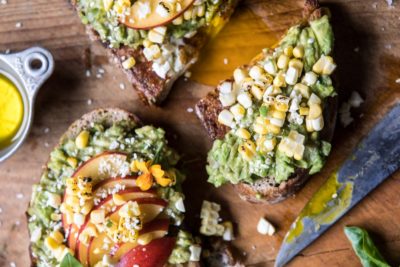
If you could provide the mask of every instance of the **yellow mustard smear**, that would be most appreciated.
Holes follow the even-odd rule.
[[[293,228],[289,230],[287,237],[287,242],[290,243],[294,241],[297,237],[301,235],[304,229],[303,220],[306,217],[313,219],[317,227],[323,224],[329,224],[339,217],[351,203],[353,188],[353,182],[346,182],[342,183],[338,181],[338,177],[337,172],[334,172],[324,185],[319,189],[300,214]]]
[[[8,78],[1,74],[0,75],[0,149],[6,148],[8,146],[13,142],[13,139],[17,133],[23,121],[24,109],[23,101],[18,89]]]

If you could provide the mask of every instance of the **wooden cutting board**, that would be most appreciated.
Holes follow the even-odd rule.
[[[44,46],[52,52],[56,61],[55,72],[38,94],[35,110],[36,114],[32,130],[25,144],[15,155],[0,165],[0,266],[9,266],[13,261],[18,266],[29,266],[28,237],[24,212],[30,199],[31,185],[39,180],[42,165],[46,162],[50,151],[69,124],[86,112],[99,107],[120,107],[136,113],[146,122],[164,127],[172,133],[172,141],[182,154],[188,176],[185,188],[192,208],[189,214],[191,226],[197,228],[199,207],[203,199],[213,200],[222,204],[226,212],[225,216],[235,222],[237,226],[235,245],[248,266],[272,266],[283,238],[290,225],[307,201],[333,170],[337,168],[360,139],[391,105],[400,100],[400,83],[395,81],[400,77],[400,6],[389,8],[384,0],[331,0],[322,2],[331,8],[336,39],[336,60],[339,66],[337,71],[341,101],[345,101],[353,90],[358,91],[366,101],[360,108],[353,110],[355,122],[345,129],[338,125],[333,143],[333,150],[325,168],[320,174],[314,176],[295,197],[276,205],[253,205],[241,201],[229,185],[214,191],[206,182],[205,155],[211,144],[191,109],[212,87],[180,78],[167,101],[161,108],[145,107],[138,99],[122,73],[108,62],[104,49],[100,45],[90,43],[78,18],[65,0],[8,0],[8,4],[0,4],[0,52],[9,49],[15,51],[34,45]],[[229,76],[236,65],[245,63],[263,47],[274,43],[281,34],[301,17],[302,0],[248,0],[242,2],[229,25],[211,44],[198,66],[193,70],[193,79],[210,84]],[[361,266],[343,233],[344,225],[356,225],[364,227],[372,233],[383,254],[392,265],[400,265],[400,173],[397,172],[312,245],[304,251],[289,266]],[[259,235],[256,230],[256,224],[263,215],[277,226],[278,232],[272,237]],[[85,77],[85,51],[91,51],[91,77]],[[104,74],[96,77],[103,68]],[[125,90],[120,89],[121,83],[125,86]],[[15,27],[20,22],[22,27]]]

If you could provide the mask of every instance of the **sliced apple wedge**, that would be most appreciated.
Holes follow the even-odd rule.
[[[95,255],[101,256],[102,257],[100,248],[98,247],[104,245],[104,238],[107,236],[103,233],[96,237],[91,239],[88,245],[83,244],[79,239],[79,235],[84,231],[89,221],[88,218],[86,222],[80,229],[76,239],[76,243],[75,252],[76,256],[79,260],[84,266],[88,266],[88,259],[90,251],[89,251],[91,246],[94,251],[99,253],[93,253],[93,259],[89,261],[99,260]],[[143,224],[151,221],[154,219],[163,211],[167,204],[163,199],[151,197],[149,198],[135,198],[130,200],[136,201],[139,205],[141,212],[143,215]],[[118,207],[107,214],[107,215],[111,220],[118,221],[120,217],[119,216],[119,208],[123,206],[113,206]],[[100,204],[96,208],[103,208]],[[111,247],[116,244],[110,244],[110,248]]]
[[[126,188],[131,188],[136,186],[136,181],[137,177],[135,176],[128,176],[124,177],[119,177],[111,178],[103,180],[96,184],[93,188],[94,193],[99,190],[102,189],[107,189],[105,190],[111,189],[119,187],[118,186]]]
[[[73,175],[73,177],[88,177],[93,178],[94,182],[102,180],[111,177],[126,176],[129,169],[129,164],[126,162],[127,156],[126,154],[117,152],[105,152],[92,158],[80,165]]]
[[[169,257],[174,247],[176,242],[175,238],[167,237],[162,238],[153,240],[149,244],[142,246],[141,245],[137,246],[131,250],[122,257],[120,261],[117,265],[117,267],[130,267],[134,266],[147,267],[162,267],[166,264]]]
[[[183,0],[177,1],[177,4],[172,4],[167,1],[153,0],[141,0],[135,2],[132,6],[130,10],[130,14],[120,19],[120,22],[124,24],[128,27],[135,29],[150,29],[155,27],[162,26],[167,24],[181,15],[189,8],[191,7],[195,0]]]
[[[158,239],[163,237],[168,234],[169,223],[169,219],[158,219],[152,221],[147,224],[145,224],[139,235],[139,239],[144,235],[150,235],[152,240]],[[132,249],[138,245],[136,241],[135,243],[127,243],[117,244],[112,250],[113,253],[111,254],[113,262],[119,262],[123,255],[124,255]]]

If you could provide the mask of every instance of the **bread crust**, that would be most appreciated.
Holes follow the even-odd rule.
[[[207,35],[204,29],[199,29],[198,33],[192,37],[183,39],[183,44],[178,46],[178,49],[182,52],[183,58],[182,58],[184,67],[181,71],[163,79],[154,72],[152,66],[153,62],[146,59],[143,53],[143,47],[133,48],[126,46],[122,46],[119,48],[109,48],[109,43],[101,40],[97,32],[88,24],[86,27],[86,31],[92,41],[100,41],[107,50],[109,56],[124,72],[127,76],[129,81],[137,92],[140,98],[144,103],[158,105],[164,101],[168,95],[175,81],[187,71],[198,59],[200,51],[207,41]],[[238,0],[234,0],[230,6],[226,0],[220,7],[219,13],[222,18],[227,20],[233,12]],[[137,61],[134,67],[130,69],[124,69],[122,66],[123,59],[132,56]],[[70,0],[74,8],[77,9],[77,0]]]
[[[291,196],[300,189],[309,178],[308,169],[297,168],[292,176],[289,177],[287,181],[284,181],[279,184],[276,183],[274,177],[265,177],[258,180],[254,184],[244,183],[240,183],[233,185],[236,191],[242,199],[254,203],[266,203],[273,204],[282,201]],[[222,105],[218,97],[218,90],[217,88],[196,104],[195,111],[211,139],[222,139],[229,130],[229,128],[223,125],[218,123],[218,115],[223,109]],[[331,141],[333,134],[335,125],[337,110],[337,97],[330,97],[324,108],[324,120],[325,126],[320,136],[325,140]],[[303,9],[303,23],[307,23],[321,17],[324,13],[317,0],[306,0]],[[243,66],[250,69],[253,63]],[[255,62],[262,55],[258,55],[252,62]]]

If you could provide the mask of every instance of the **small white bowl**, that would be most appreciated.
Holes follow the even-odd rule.
[[[24,114],[22,123],[17,133],[14,137],[10,145],[0,151],[0,162],[11,156],[22,144],[28,135],[33,119],[33,110],[35,98],[38,91],[42,85],[49,77],[52,73],[54,69],[54,61],[50,52],[40,47],[33,47],[17,53],[7,54],[0,54],[0,73],[12,81],[19,91],[23,100],[24,110]]]

